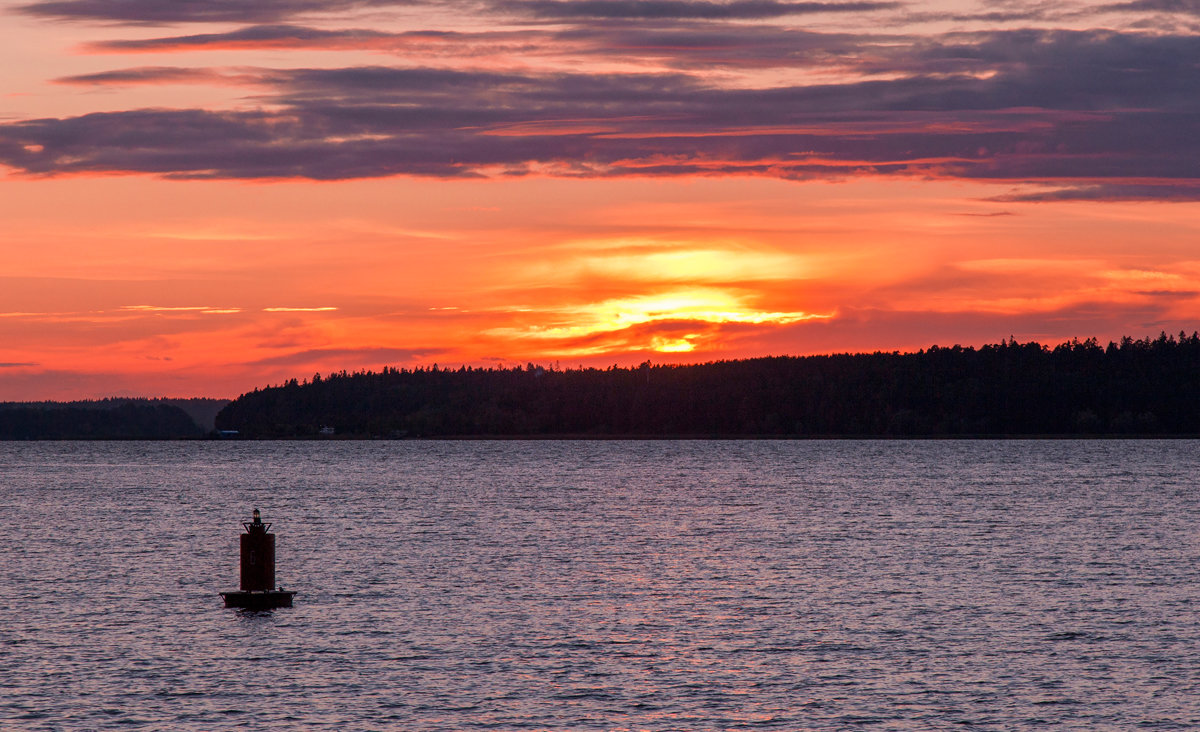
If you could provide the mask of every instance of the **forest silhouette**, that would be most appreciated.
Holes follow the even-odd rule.
[[[511,368],[424,368],[340,373],[254,390],[229,403],[217,416],[216,427],[250,438],[361,437],[549,437],[743,437],[1177,435],[1200,435],[1200,335],[1181,333],[1137,340],[1127,337],[1103,347],[1096,339],[1074,340],[1052,347],[1011,339],[981,347],[934,347],[914,353],[882,353],[760,358],[685,365],[560,369],[529,365]]]
[[[112,399],[74,402],[46,402],[0,403],[0,440],[114,440],[137,439],[147,440],[196,438],[204,436],[205,430],[181,404],[191,407],[192,403],[211,409],[213,404],[225,404],[220,400],[193,399],[186,400]]]

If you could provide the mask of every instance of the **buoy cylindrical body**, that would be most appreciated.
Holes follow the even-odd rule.
[[[269,525],[261,523],[256,509],[254,523],[244,524],[248,532],[241,535],[240,554],[241,558],[240,589],[246,591],[272,590],[275,586],[275,535],[266,532]]]
[[[296,591],[286,591],[281,587],[275,589],[275,535],[268,533],[271,524],[262,522],[260,511],[254,508],[252,522],[243,523],[247,533],[240,535],[241,580],[240,591],[221,592],[226,607],[254,610],[268,610],[276,608],[291,607]]]

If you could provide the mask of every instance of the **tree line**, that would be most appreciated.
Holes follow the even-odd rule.
[[[1053,347],[1012,339],[981,347],[934,347],[914,353],[885,352],[797,357],[770,357],[686,365],[561,369],[530,365],[512,368],[385,368],[381,371],[345,372],[253,390],[230,403],[217,415],[216,426],[252,438],[313,437],[330,434],[359,437],[536,436],[942,436],[1033,435],[1200,435],[1200,336],[1161,334],[1157,338],[1125,339],[1102,346],[1094,339],[1072,340]]]
[[[55,403],[0,403],[0,440],[79,440],[178,439],[203,437],[205,432],[182,407],[157,401],[141,400],[104,400],[93,402]]]

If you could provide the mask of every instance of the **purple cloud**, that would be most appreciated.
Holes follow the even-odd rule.
[[[405,34],[391,34],[379,31],[360,29],[330,31],[294,25],[274,24],[246,26],[233,31],[218,33],[195,34],[145,39],[104,41],[88,44],[89,49],[107,52],[154,52],[228,47],[237,45],[253,47],[272,47],[283,45],[298,47],[318,47],[331,44],[369,44],[374,41],[401,37]]]
[[[1200,16],[1200,0],[1134,0],[1129,2],[1110,4],[1102,7],[1107,10],[1161,13],[1174,13]]]
[[[141,67],[65,77],[54,80],[58,83],[84,85],[104,85],[186,83],[209,83],[224,80],[227,76],[212,69],[167,67]]]
[[[859,36],[763,26],[726,26],[717,24],[667,23],[607,24],[578,24],[565,28],[510,31],[455,32],[426,30],[391,33],[359,29],[330,31],[292,25],[255,25],[228,32],[95,42],[85,48],[100,53],[163,52],[239,49],[374,49],[403,55],[418,47],[425,54],[436,52],[459,60],[481,54],[494,54],[498,48],[526,55],[552,55],[565,52],[598,57],[624,56],[653,59],[680,69],[717,67],[757,69],[775,67],[819,66],[833,64],[871,71],[863,57],[879,57],[904,38]],[[105,80],[100,75],[71,78]]]
[[[706,0],[523,0],[519,2],[504,3],[496,6],[546,19],[637,19],[646,20],[679,19],[723,20],[736,19],[763,19],[806,14],[867,12],[896,9],[903,5],[898,2],[785,2],[778,0],[733,0],[729,2],[713,2]]]
[[[995,197],[991,199],[1000,202],[1041,202],[1086,200],[1093,201],[1195,201],[1200,200],[1200,181],[1183,181],[1175,183],[1147,184],[1127,183],[1088,185],[1049,188],[1042,190],[1021,192]]]
[[[0,124],[0,162],[30,174],[137,172],[184,178],[306,178],[322,180],[403,175],[444,177],[544,173],[573,176],[767,175],[791,179],[876,175],[925,176],[1056,184],[1044,196],[1088,198],[1133,194],[1167,200],[1195,200],[1200,157],[1200,38],[1092,32],[1010,32],[950,35],[937,41],[916,41],[883,51],[877,38],[858,39],[869,71],[887,71],[895,78],[769,88],[729,88],[692,73],[546,73],[379,67],[237,71],[239,80],[261,86],[260,108],[246,111],[140,110]],[[70,78],[73,83],[175,82],[218,72],[152,67]],[[855,55],[853,39],[837,36],[845,54]],[[819,49],[824,39],[806,39]]]
[[[412,0],[258,0],[252,3],[234,0],[43,0],[19,6],[18,10],[30,15],[67,20],[99,20],[138,24],[158,24],[196,22],[274,23],[301,16],[319,13],[342,12],[371,7],[405,7],[422,3]],[[866,12],[899,8],[903,3],[883,0],[849,0],[842,2],[767,0],[732,0],[726,3],[707,0],[548,0],[503,0],[495,5],[472,9],[547,18],[704,19],[763,19],[795,15]]]
[[[273,22],[303,14],[333,12],[374,5],[403,5],[412,4],[396,0],[257,0],[250,2],[238,0],[91,0],[46,0],[19,6],[18,10],[30,15],[67,20],[97,20],[122,22],[132,24],[160,24],[186,22],[235,22],[252,23]]]

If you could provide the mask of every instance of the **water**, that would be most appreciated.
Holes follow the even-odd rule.
[[[1191,729],[1200,726],[1200,543],[1196,538],[1200,443],[1188,441],[511,442],[0,443],[0,730],[396,729],[401,730],[832,730]],[[256,613],[223,608],[217,592],[237,586],[237,536],[255,506],[278,535],[279,582],[299,592],[295,608]]]

